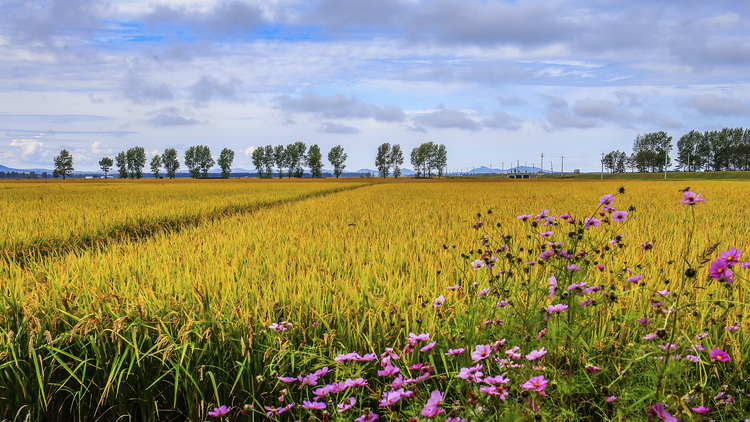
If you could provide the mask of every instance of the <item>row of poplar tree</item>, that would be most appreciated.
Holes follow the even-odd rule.
[[[677,142],[676,168],[681,171],[717,171],[750,170],[750,129],[736,128],[722,128],[724,129],[702,132],[693,130],[681,137]],[[608,171],[616,173],[623,173],[627,171],[648,172],[662,172],[666,166],[672,165],[672,159],[668,154],[673,149],[672,138],[665,131],[637,135],[633,143],[633,152],[629,155],[623,151],[615,150],[603,156],[603,165]]]
[[[438,176],[443,176],[447,163],[447,151],[444,144],[438,145],[432,142],[427,142],[413,149],[411,153],[411,164],[413,165],[416,177],[431,177],[434,170]],[[383,143],[378,148],[375,164],[380,176],[385,178],[392,174],[397,178],[401,175],[401,167],[404,161],[403,153],[400,144]]]
[[[143,169],[147,161],[145,149],[139,146],[117,153],[114,161],[108,156],[99,161],[99,165],[106,176],[114,164],[117,168],[120,179],[140,179],[143,175]],[[192,178],[208,178],[208,170],[217,164],[212,157],[209,147],[204,145],[190,146],[186,151],[184,157],[185,164]],[[177,151],[173,148],[167,148],[163,154],[157,154],[150,160],[150,169],[155,178],[161,177],[162,167],[167,178],[175,178],[176,172],[180,167]],[[222,170],[222,178],[230,178],[231,168],[235,153],[230,148],[224,148],[219,155],[218,163]]]

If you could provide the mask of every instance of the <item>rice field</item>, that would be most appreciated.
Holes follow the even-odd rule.
[[[741,217],[750,203],[745,182],[690,181],[707,202],[682,206],[684,183],[624,181],[400,180],[374,183],[321,181],[234,181],[208,184],[189,180],[165,187],[158,184],[6,183],[3,206],[6,259],[0,264],[0,283],[5,300],[0,315],[0,415],[6,420],[212,420],[371,420],[377,413],[379,420],[643,420],[676,416],[683,420],[737,420],[750,409],[745,361],[750,345],[743,337],[748,309],[747,270],[736,264],[734,283],[708,275],[720,252],[745,247],[750,229]],[[57,239],[73,240],[95,232],[104,242],[13,259],[9,248]],[[114,227],[147,225],[154,221],[177,221],[172,228],[108,242]],[[599,204],[605,194],[616,195],[612,206],[628,214],[621,223]],[[319,380],[316,386],[305,385],[305,374]],[[728,360],[718,359],[711,347],[727,354]],[[586,218],[597,218],[598,227],[585,225]],[[216,211],[238,206],[237,212]]]

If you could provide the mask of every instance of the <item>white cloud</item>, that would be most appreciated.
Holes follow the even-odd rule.
[[[258,147],[250,146],[244,150],[244,155],[248,157],[251,157],[253,152],[258,149],[256,148]]]
[[[24,160],[31,162],[37,162],[42,157],[43,153],[43,143],[33,139],[13,139],[10,144],[12,146],[21,147],[21,155]]]

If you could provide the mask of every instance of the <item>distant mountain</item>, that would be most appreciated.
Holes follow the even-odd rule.
[[[54,171],[50,169],[19,169],[11,168],[1,165],[0,166],[0,171],[7,172],[13,172],[13,171],[21,173],[25,172],[26,173],[32,172],[38,173],[47,172],[51,174]]]
[[[482,166],[466,170],[452,171],[448,174],[455,175],[468,174],[472,175],[487,174],[505,174],[518,172],[523,173],[529,173],[533,172],[536,173],[540,171],[540,167],[534,167],[522,166],[505,169],[491,168]],[[544,173],[548,174],[551,173],[549,170],[544,170]]]

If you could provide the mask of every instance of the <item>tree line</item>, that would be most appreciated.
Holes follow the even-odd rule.
[[[677,142],[676,168],[681,171],[717,171],[750,170],[750,129],[736,128],[722,128],[724,129],[702,132],[693,130],[681,137]],[[602,163],[606,170],[613,173],[623,173],[627,171],[644,173],[649,172],[662,172],[672,164],[672,157],[668,154],[673,150],[672,137],[663,131],[637,135],[633,143],[632,151],[629,155],[623,151],[616,150],[604,155]]]
[[[445,145],[442,144],[438,145],[432,142],[427,142],[413,149],[411,153],[411,164],[413,165],[416,177],[432,177],[432,172],[435,171],[439,177],[442,176],[447,164],[447,151]],[[401,167],[404,161],[403,153],[400,144],[383,143],[378,148],[375,163],[377,169],[380,176],[385,178],[392,174],[397,178],[401,175]]]
[[[288,145],[268,145],[257,148],[252,153],[253,164],[262,178],[272,178],[276,168],[278,177],[303,177],[305,167],[309,168],[313,178],[323,177],[323,155],[319,145],[312,145],[308,148],[304,142],[299,141]],[[198,145],[187,149],[184,156],[184,162],[192,178],[207,178],[209,169],[218,164],[221,168],[221,178],[230,178],[235,152],[225,147],[215,163],[208,146]],[[97,163],[107,178],[110,171],[116,168],[118,177],[122,179],[139,179],[143,177],[143,170],[147,163],[146,150],[139,145],[116,154],[114,160],[110,157],[104,157]],[[417,177],[430,177],[434,174],[443,176],[447,162],[447,151],[445,145],[426,142],[411,151],[411,161]],[[381,176],[386,177],[392,174],[396,178],[401,176],[404,157],[401,146],[397,144],[383,143],[378,148],[375,164]],[[161,154],[156,154],[149,163],[151,172],[156,179],[162,177],[162,168],[167,178],[174,178],[180,166],[177,151],[173,148],[168,148]],[[73,173],[73,156],[64,148],[54,159],[55,169],[52,177],[60,177],[64,179]],[[345,163],[348,156],[341,145],[335,145],[327,154],[328,160],[334,168],[333,172],[336,178],[340,177],[346,167]]]

